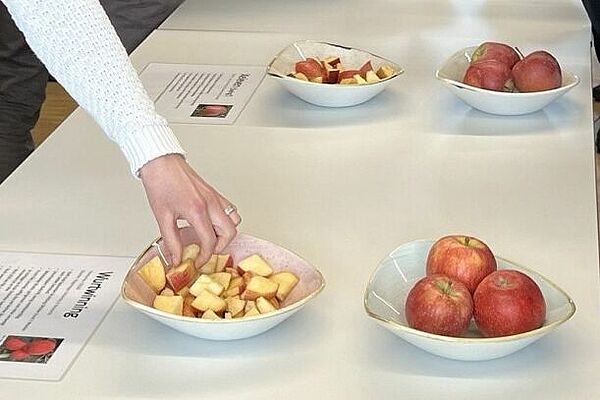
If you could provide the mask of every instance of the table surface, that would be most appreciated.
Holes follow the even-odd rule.
[[[255,338],[233,342],[211,342],[187,337],[141,315],[119,300],[60,383],[1,380],[2,398],[98,398],[293,398],[365,399],[378,398],[436,399],[444,396],[483,399],[537,399],[594,398],[600,389],[596,371],[600,368],[598,245],[590,80],[589,24],[572,16],[579,13],[566,6],[573,21],[559,26],[539,20],[534,31],[504,31],[502,36],[524,48],[549,48],[567,69],[579,75],[582,83],[557,102],[534,114],[508,118],[483,114],[464,105],[433,78],[435,69],[453,50],[476,43],[494,28],[492,18],[483,18],[474,27],[455,30],[443,24],[415,30],[395,29],[393,33],[330,33],[331,40],[362,47],[397,61],[407,72],[374,100],[360,106],[339,110],[314,107],[287,94],[274,80],[266,77],[235,126],[173,126],[198,171],[237,204],[245,220],[241,229],[290,248],[321,268],[329,284],[322,294],[283,324]],[[434,238],[452,232],[468,232],[488,241],[495,253],[541,272],[564,288],[578,305],[575,317],[553,333],[514,355],[493,361],[468,363],[437,358],[408,344],[367,319],[361,302],[368,276],[382,258],[399,244],[418,238]],[[0,250],[135,256],[158,232],[139,184],[125,173],[128,169],[120,153],[85,113],[78,109],[0,188]],[[139,70],[151,62],[265,65],[278,50],[294,40],[306,37],[302,32],[217,32],[163,30],[153,33],[131,58]]]

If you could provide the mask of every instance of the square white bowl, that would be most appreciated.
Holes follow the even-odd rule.
[[[137,272],[144,264],[157,255],[163,257],[160,251],[161,239],[156,240],[135,260],[122,285],[121,296],[132,307],[161,323],[186,334],[205,339],[225,341],[246,338],[260,334],[274,327],[301,309],[324,289],[325,281],[319,270],[297,255],[286,249],[268,241],[241,233],[224,249],[223,254],[230,254],[236,262],[254,253],[261,255],[272,267],[275,272],[284,270],[292,272],[298,276],[300,280],[277,311],[250,317],[231,319],[211,320],[175,315],[158,310],[152,307],[155,294],[142,279]],[[181,228],[183,246],[198,242],[197,237],[192,227]]]
[[[498,269],[514,269],[525,273],[535,281],[543,293],[546,304],[546,319],[542,327],[525,333],[495,338],[482,338],[472,322],[466,337],[451,337],[433,334],[408,327],[405,315],[404,308],[407,295],[416,282],[426,275],[425,270],[427,256],[434,240],[418,240],[401,245],[382,261],[372,274],[365,292],[364,305],[366,313],[379,324],[408,342],[432,354],[451,359],[469,361],[490,360],[511,354],[529,345],[552,331],[573,316],[576,308],[573,301],[565,291],[539,273],[499,257],[496,257]]]
[[[267,74],[277,79],[280,84],[291,93],[303,100],[314,105],[329,107],[345,107],[357,105],[366,102],[381,92],[397,77],[403,73],[402,67],[391,61],[363,50],[320,41],[303,40],[292,43],[277,54],[269,64],[267,68]],[[339,56],[345,69],[359,69],[365,62],[370,60],[375,71],[383,64],[390,65],[395,71],[393,75],[378,82],[359,85],[346,85],[308,82],[287,75],[294,71],[296,62],[312,57],[322,59],[329,56]]]
[[[473,53],[477,46],[473,46],[459,50],[447,60],[443,64],[436,72],[436,77],[455,95],[468,105],[485,112],[498,115],[522,115],[538,111],[563,95],[579,83],[579,77],[562,69],[562,85],[558,88],[544,91],[523,93],[494,91],[475,87],[462,82]]]

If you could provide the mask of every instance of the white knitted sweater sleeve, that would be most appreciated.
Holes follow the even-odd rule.
[[[116,33],[98,0],[0,0],[4,2],[31,47],[50,72],[82,107],[90,113],[108,136],[119,145],[130,165],[132,173],[136,174],[145,163],[164,154],[176,153],[185,154],[164,118],[156,113],[154,105],[139,80]]]

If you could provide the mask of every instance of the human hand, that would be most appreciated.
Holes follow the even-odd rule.
[[[170,154],[153,159],[140,169],[140,176],[143,183],[148,201],[155,217],[166,246],[165,256],[171,265],[177,265],[181,262],[182,244],[177,223],[177,219],[184,219],[193,227],[199,237],[201,250],[196,262],[196,266],[204,265],[212,254],[221,252],[235,236],[237,232],[236,226],[241,222],[241,218],[235,209],[231,212],[232,204],[209,185],[193,170],[180,154]]]

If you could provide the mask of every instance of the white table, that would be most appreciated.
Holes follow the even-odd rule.
[[[593,399],[600,390],[596,371],[600,368],[598,250],[590,80],[588,26],[581,21],[555,34],[540,21],[545,30],[519,40],[523,47],[550,47],[565,67],[582,77],[582,83],[558,102],[535,114],[513,118],[494,117],[469,109],[432,78],[435,68],[452,50],[477,41],[481,30],[470,36],[443,34],[437,29],[369,36],[341,34],[331,36],[397,60],[408,72],[374,101],[352,109],[331,110],[314,107],[288,95],[271,79],[265,79],[236,125],[216,127],[174,126],[194,166],[238,205],[244,217],[243,230],[286,246],[321,267],[329,285],[313,303],[280,326],[256,338],[230,343],[215,343],[187,337],[146,318],[119,301],[60,384],[1,380],[1,397],[12,398],[91,399],[114,398],[159,399],[309,398],[348,399],[382,398],[433,399],[448,397],[482,399]],[[579,308],[574,318],[554,333],[514,355],[491,362],[465,363],[437,358],[406,343],[369,321],[362,308],[362,297],[367,278],[379,261],[398,244],[417,238],[434,238],[449,232],[469,232],[486,240],[496,253],[542,272],[569,292]],[[135,256],[157,233],[141,189],[126,173],[125,161],[89,118],[78,109],[0,189],[0,250],[9,250]],[[232,32],[156,31],[132,57],[138,70],[149,62],[264,65],[279,48],[304,35]]]

